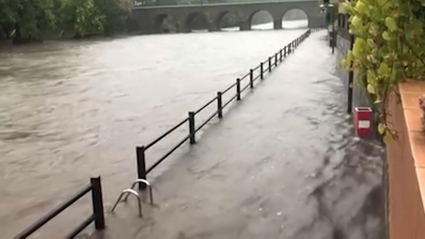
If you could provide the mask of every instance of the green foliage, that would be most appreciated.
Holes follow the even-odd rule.
[[[14,30],[16,31],[15,37],[19,37],[25,35],[30,37],[40,35],[45,31],[66,30],[70,30],[75,33],[77,37],[82,37],[88,33],[101,32],[110,35],[117,31],[121,31],[125,29],[124,23],[130,11],[131,4],[131,0],[0,0],[0,38],[6,36]]]
[[[15,8],[16,10],[18,5],[18,1],[4,0],[0,0],[0,21],[3,22],[10,22],[15,21],[16,17],[17,17],[16,14]]]
[[[104,18],[101,12],[96,8],[93,0],[68,0],[65,4],[62,14],[65,21],[65,26],[72,26],[72,28],[75,32],[76,37],[84,37],[85,34],[97,31],[101,31],[103,26],[103,20]]]
[[[132,5],[130,0],[94,0],[95,4],[99,10],[103,15],[103,27],[105,35],[113,35],[117,31],[121,31],[119,30],[125,29],[125,22],[126,18],[130,13]]]
[[[346,10],[350,15],[350,32],[355,35],[356,39],[352,50],[348,53],[346,58],[342,63],[348,68],[352,68],[358,70],[358,77],[357,81],[361,86],[365,88],[374,102],[379,105],[379,118],[381,123],[378,128],[379,132],[383,135],[386,142],[391,138],[397,138],[396,132],[390,129],[386,119],[388,115],[388,111],[385,108],[390,93],[396,89],[397,83],[409,78],[412,79],[422,79],[425,75],[425,47],[424,14],[423,1],[417,0],[355,0],[343,3]]]

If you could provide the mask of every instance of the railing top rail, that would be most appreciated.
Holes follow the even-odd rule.
[[[15,237],[19,239],[27,237],[33,233],[38,229],[44,225],[49,221],[67,208],[71,205],[76,201],[92,190],[92,185],[88,184],[73,196],[61,204],[41,218],[30,226]]]
[[[238,79],[240,79],[240,81],[242,81],[247,78],[250,74],[249,72]]]
[[[214,98],[200,108],[196,111],[195,110],[195,114],[197,114],[210,105],[216,100],[217,100],[217,97],[214,97]]]
[[[222,90],[222,94],[224,94],[230,90],[238,84],[236,83],[233,84],[227,88],[223,91]]]
[[[150,173],[155,167],[156,167],[164,160],[168,157],[176,150],[187,141],[189,140],[190,136],[188,135],[174,147],[163,156],[156,162],[146,170],[146,174]]]
[[[159,137],[154,140],[150,143],[145,146],[145,150],[149,149],[151,147],[157,143],[168,135],[181,126],[186,123],[189,119],[190,118],[187,118],[185,119],[166,132],[164,133]]]

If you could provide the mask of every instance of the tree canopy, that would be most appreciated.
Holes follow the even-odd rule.
[[[70,31],[74,33],[76,37],[82,37],[93,32],[102,33],[109,35],[124,29],[124,22],[131,9],[131,0],[0,0],[0,38],[7,38],[11,37],[18,38],[25,37],[37,39],[42,37],[43,33],[47,31]]]

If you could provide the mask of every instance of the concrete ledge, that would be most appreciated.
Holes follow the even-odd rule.
[[[398,131],[399,141],[394,141],[387,146],[387,157],[389,169],[389,203],[390,239],[421,239],[425,238],[425,152],[425,135],[421,130],[421,111],[418,100],[419,96],[425,92],[425,82],[415,81],[410,81],[399,84],[398,88],[401,99],[401,104],[398,96],[394,94],[390,96],[388,107],[391,113],[389,121],[393,128]]]

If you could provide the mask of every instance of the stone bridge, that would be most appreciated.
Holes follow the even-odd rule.
[[[232,3],[202,4],[204,5],[181,5],[159,6],[135,6],[128,22],[130,31],[136,33],[160,33],[164,21],[172,25],[176,32],[190,32],[195,18],[202,17],[207,24],[209,31],[216,31],[220,30],[220,23],[223,17],[229,13],[233,14],[237,19],[239,26],[241,30],[251,30],[251,18],[258,12],[263,10],[268,12],[272,16],[274,24],[274,29],[282,29],[282,19],[286,12],[293,9],[298,9],[303,11],[308,17],[308,26],[311,28],[317,28],[325,26],[324,16],[321,14],[318,0],[307,0],[293,1],[271,2]]]

